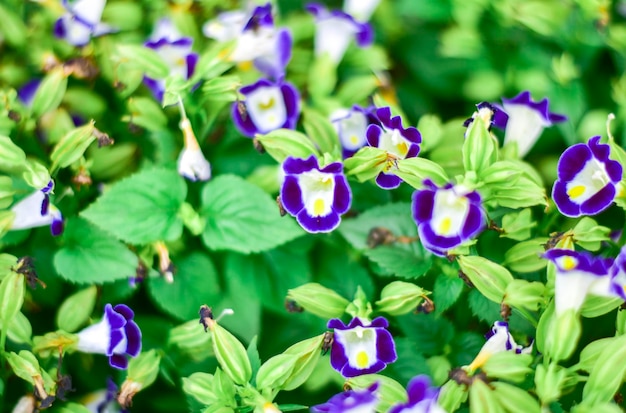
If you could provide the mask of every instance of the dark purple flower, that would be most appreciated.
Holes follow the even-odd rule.
[[[412,199],[412,216],[416,223],[420,240],[426,249],[439,256],[445,256],[448,250],[452,249],[471,239],[483,230],[486,225],[486,216],[481,203],[481,196],[475,191],[470,191],[462,186],[449,183],[442,187],[437,187],[431,180],[424,180],[424,189],[414,192]]]
[[[551,249],[543,255],[556,265],[555,291],[555,311],[558,316],[569,310],[579,311],[587,295],[591,294],[601,296],[615,296],[611,289],[611,276],[609,272],[614,260],[597,257],[587,252],[580,252],[562,249]]]
[[[67,12],[57,20],[54,27],[54,33],[56,37],[64,39],[69,43],[75,46],[83,46],[89,43],[90,39],[97,36],[115,31],[113,28],[100,22],[102,15],[107,0],[79,0],[71,3],[67,0],[63,0],[63,5]]]
[[[170,71],[170,75],[175,75],[187,80],[193,75],[198,59],[198,55],[192,51],[192,47],[193,39],[189,37],[183,37],[168,18],[163,18],[157,22],[155,29],[149,41],[145,42],[145,46],[152,49],[168,64]],[[165,79],[155,79],[145,76],[144,83],[151,91],[156,99],[161,103],[165,90]]]
[[[25,106],[31,108],[33,100],[37,90],[41,82],[41,79],[32,79],[20,87],[18,91],[18,98]]]
[[[369,46],[373,41],[373,30],[369,24],[358,22],[354,17],[343,11],[337,10],[328,11],[323,5],[316,3],[311,3],[306,6],[307,10],[313,14],[316,20],[315,47],[315,56],[320,56],[327,54],[333,62],[337,64],[341,61],[352,38],[355,38],[358,46],[363,47]]]
[[[407,387],[408,399],[408,403],[397,404],[391,407],[388,413],[445,413],[445,410],[439,405],[437,401],[439,394],[439,388],[431,386],[431,382],[428,376],[424,375],[420,375],[412,378]]]
[[[325,403],[311,407],[310,410],[315,413],[372,413],[376,411],[379,399],[376,393],[379,387],[379,383],[375,383],[366,389],[360,390],[349,390],[338,394],[334,396]]]
[[[104,317],[101,321],[84,329],[77,334],[78,338],[77,347],[79,351],[91,353],[104,354],[109,357],[109,364],[113,367],[119,369],[126,369],[128,364],[127,356],[136,357],[141,352],[141,332],[137,324],[133,321],[134,313],[129,307],[123,304],[119,304],[114,307],[110,304],[106,304]]]
[[[346,326],[340,319],[330,319],[327,326],[334,329],[334,339],[331,350],[331,366],[345,377],[354,377],[365,374],[373,374],[379,372],[385,368],[387,364],[395,362],[397,357],[393,338],[387,329],[388,321],[383,317],[378,317],[370,322],[356,317]]]
[[[276,83],[266,79],[261,79],[254,84],[242,87],[240,91],[246,98],[242,109],[237,101],[232,105],[232,114],[235,125],[242,134],[249,137],[253,137],[257,134],[265,134],[280,128],[295,129],[300,113],[299,93],[293,85],[287,82],[280,82]]]
[[[623,246],[620,251],[614,262],[609,269],[610,277],[611,275],[611,283],[610,287],[612,293],[621,298],[626,300],[626,246]]]
[[[295,217],[300,225],[309,233],[329,232],[337,228],[341,220],[340,216],[348,211],[351,204],[352,195],[346,179],[343,173],[343,165],[339,162],[331,163],[323,168],[319,168],[317,159],[313,155],[307,159],[288,157],[283,164],[283,169],[285,176],[280,194],[283,207],[290,214]]]
[[[494,126],[498,128],[503,129],[506,127],[508,116],[502,109],[495,105],[493,105],[487,102],[482,102],[476,105],[477,111],[469,118],[464,122],[463,126],[468,127],[473,121],[476,117],[480,117],[484,119],[486,124],[488,124],[490,128]]]
[[[589,138],[588,144],[581,143],[574,145],[565,150],[558,161],[558,178],[553,187],[552,196],[559,211],[564,215],[570,217],[577,217],[583,215],[596,215],[610,206],[616,195],[616,186],[622,177],[622,166],[619,162],[609,159],[610,153],[610,146],[606,144],[599,144],[600,136]]]
[[[401,116],[391,116],[391,110],[388,106],[376,110],[375,115],[380,124],[370,124],[367,129],[366,134],[369,145],[386,151],[389,159],[385,167],[376,178],[376,182],[382,189],[393,189],[398,187],[402,181],[399,177],[389,172],[396,168],[395,160],[398,160],[415,157],[420,153],[421,133],[414,127],[403,128]]]
[[[354,105],[351,109],[342,108],[337,110],[331,114],[330,119],[334,126],[337,132],[342,149],[342,155],[344,159],[348,158],[354,155],[359,149],[367,144],[367,138],[366,134],[369,124],[379,124],[378,120],[373,113],[374,110],[369,108],[363,108],[358,105]]]
[[[532,101],[529,91],[525,91],[511,99],[502,99],[503,104],[502,107],[507,116],[496,122],[495,126],[505,129],[504,145],[516,141],[518,149],[518,157],[523,157],[527,154],[538,139],[545,127],[551,126],[555,123],[566,121],[567,117],[563,115],[550,112],[548,108],[549,103],[547,97],[538,102]],[[506,126],[501,126],[503,122]]]

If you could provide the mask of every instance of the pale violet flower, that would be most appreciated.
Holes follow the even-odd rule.
[[[354,17],[356,20],[364,22],[368,21],[378,6],[381,0],[344,0],[344,5],[343,10],[348,14]]]
[[[538,102],[534,102],[530,96],[530,92],[525,91],[511,99],[502,99],[502,107],[508,118],[506,122],[505,132],[504,145],[510,144],[514,142],[517,144],[518,154],[520,158],[524,157],[530,150],[538,139],[545,128],[551,126],[555,123],[562,122],[568,119],[566,116],[550,112],[548,108],[548,99],[544,99]]]
[[[361,107],[355,104],[351,109],[342,108],[335,111],[330,115],[330,120],[334,127],[338,135],[340,143],[342,147],[342,155],[344,159],[352,156],[361,148],[367,145],[367,138],[366,134],[369,124],[380,124],[370,109]]]
[[[495,321],[490,331],[484,336],[487,340],[473,361],[469,366],[470,371],[482,367],[492,355],[502,352],[508,351],[512,351],[518,354],[529,354],[532,350],[532,346],[526,347],[517,344],[510,333],[508,323],[503,321]]]
[[[373,41],[373,32],[371,26],[366,23],[361,23],[348,13],[338,10],[334,10],[330,11],[320,4],[316,3],[311,3],[306,6],[307,10],[314,15],[316,22],[316,28],[314,46],[315,56],[320,57],[324,55],[328,55],[331,61],[337,64],[342,60],[346,50],[353,39],[355,39],[358,46],[363,47],[369,46]]]
[[[110,26],[101,22],[102,14],[107,0],[80,0],[73,2],[67,0],[63,0],[62,3],[67,12],[57,20],[54,27],[54,33],[56,37],[64,39],[69,43],[75,46],[83,46],[89,43],[92,37],[112,32],[115,30]]]
[[[227,42],[235,39],[239,37],[249,19],[249,13],[243,10],[234,10],[221,13],[214,19],[207,22],[203,25],[202,30],[203,33],[206,37],[214,39],[220,42]]]
[[[613,297],[617,296],[611,289],[611,276],[609,272],[614,260],[597,257],[587,252],[580,252],[562,249],[552,249],[543,255],[556,265],[555,292],[555,311],[558,316],[570,310],[578,312],[582,306],[588,294],[607,297]]]
[[[366,389],[360,390],[348,390],[333,396],[325,403],[311,407],[312,413],[374,413],[380,401],[377,392],[380,385],[376,382]]]
[[[104,354],[109,357],[109,364],[113,367],[119,369],[126,369],[128,365],[127,356],[136,357],[141,352],[141,332],[137,324],[133,321],[134,313],[129,307],[123,304],[119,304],[114,307],[110,304],[106,304],[104,316],[101,321],[84,329],[77,334],[78,339],[76,346],[77,350],[88,353]]]
[[[389,411],[389,413],[446,413],[444,409],[438,404],[438,400],[440,389],[436,387],[431,386],[431,382],[428,376],[424,375],[420,375],[411,379],[407,387],[408,398],[408,402],[394,405]]]
[[[10,230],[21,230],[45,226],[49,226],[53,236],[57,236],[61,234],[63,230],[63,218],[61,212],[53,205],[49,202],[49,194],[52,190],[54,182],[50,181],[46,187],[27,196],[12,206],[11,210],[15,215]]]

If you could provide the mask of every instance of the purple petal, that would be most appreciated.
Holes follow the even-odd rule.
[[[373,43],[374,39],[374,33],[372,27],[367,23],[363,23],[359,25],[359,30],[356,35],[356,41],[358,46],[362,48],[369,46]]]
[[[376,178],[376,182],[381,188],[386,189],[394,189],[400,186],[402,179],[395,175],[389,174],[383,173],[385,172],[380,172]]]
[[[422,190],[413,192],[412,200],[413,198],[412,207],[413,218],[416,222],[416,225],[428,221],[432,218],[432,214],[434,206],[435,191],[427,189]]]
[[[113,308],[117,313],[121,315],[128,321],[128,320],[132,320],[134,316],[134,312],[127,305],[123,304],[118,304]]]
[[[391,334],[386,330],[381,328],[376,330],[377,336],[376,342],[377,352],[377,358],[383,362],[388,364],[397,361],[397,355],[394,342]]]
[[[287,119],[284,127],[290,129],[295,129],[300,113],[299,94],[296,88],[290,83],[284,83],[281,87],[282,92],[285,104],[287,115]]]
[[[554,185],[552,193],[552,197],[559,211],[564,215],[570,217],[577,217],[581,215],[580,205],[572,202],[570,198],[567,194],[567,190],[566,183],[562,181],[556,181]]]
[[[199,57],[197,53],[191,53],[186,56],[187,73],[187,77],[185,78],[189,79],[193,76]]]
[[[314,169],[318,169],[318,162],[316,157],[313,155],[306,159],[287,157],[283,163],[283,171],[287,174],[301,174],[310,171]]]
[[[164,80],[160,80],[154,79],[144,76],[143,81],[144,85],[150,90],[154,97],[158,102],[162,102],[165,90],[165,84]]]
[[[470,204],[469,208],[465,223],[462,228],[460,236],[463,242],[473,237],[484,229],[486,225],[486,219],[480,206]]]
[[[369,125],[366,131],[366,137],[369,144],[374,147],[378,147],[380,139],[380,137],[382,133],[383,132],[381,127],[375,124],[370,124],[372,125]]]
[[[586,144],[581,143],[572,146],[565,150],[561,156],[558,163],[558,177],[560,180],[569,181],[573,180],[578,173],[583,169],[585,164],[592,158],[592,153]]]
[[[122,342],[122,341],[125,337],[123,331],[120,329],[111,329],[110,334],[110,340],[106,355],[110,356],[115,353],[114,352],[115,347]]]
[[[287,175],[282,186],[280,195],[282,204],[284,208],[289,214],[294,215],[298,214],[304,207],[301,190],[296,177]]]
[[[339,226],[340,220],[339,214],[334,211],[325,216],[312,217],[308,215],[306,208],[304,208],[295,216],[300,225],[308,232],[312,233],[329,232],[335,229]]]
[[[53,219],[53,220],[50,226],[50,229],[52,236],[58,236],[62,234],[64,229],[64,222],[62,218],[60,219]]]
[[[335,183],[333,205],[333,209],[336,213],[341,214],[346,213],[349,209],[351,204],[352,196],[350,188],[348,184],[347,180],[344,175],[335,176]]]
[[[141,332],[137,324],[133,321],[129,321],[125,327],[125,331],[127,342],[126,354],[135,357],[140,353],[142,345],[141,338]]]
[[[127,368],[128,366],[128,361],[125,356],[116,354],[114,354],[109,356],[109,363],[111,367],[123,370]]]
[[[587,215],[594,215],[599,213],[608,208],[612,203],[616,195],[616,191],[615,186],[611,184],[607,184],[606,186],[599,191],[589,199],[580,205],[580,213]]]

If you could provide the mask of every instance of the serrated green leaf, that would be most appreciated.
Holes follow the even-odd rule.
[[[116,280],[128,278],[134,276],[138,263],[137,256],[130,251],[126,246],[98,228],[79,218],[68,219],[63,236],[64,246],[54,256],[54,266],[61,277],[72,282],[82,284],[99,284]]]
[[[385,245],[371,249],[365,250],[364,254],[370,259],[382,267],[383,272],[387,274],[409,279],[413,279],[423,276],[430,268],[432,264],[432,256],[425,251],[417,241],[414,241],[407,249],[406,246],[393,245],[389,246]]]
[[[413,342],[415,346],[415,350],[427,356],[430,356],[442,354],[446,345],[450,343],[454,335],[454,327],[452,323],[443,316],[437,316],[433,314],[410,314],[397,318],[400,328]]]
[[[435,310],[437,314],[440,314],[452,306],[458,299],[462,293],[464,284],[463,280],[456,276],[452,276],[442,273],[437,276],[433,289],[433,300],[435,304]]]
[[[173,262],[176,269],[173,283],[168,283],[164,277],[152,278],[148,280],[148,291],[151,297],[160,308],[167,313],[181,320],[187,320],[197,317],[199,307],[205,303],[213,303],[218,301],[222,294],[216,270],[211,260],[207,255],[200,252],[195,252],[184,258]]]
[[[175,171],[157,168],[144,170],[116,183],[105,191],[103,195],[81,213],[83,217],[123,241],[134,244],[145,244],[161,240],[173,240],[179,238],[182,232],[183,224],[178,212],[186,196],[187,188],[184,181]]]
[[[230,250],[245,253],[265,251],[274,248],[300,236],[305,233],[290,216],[281,218],[275,202],[263,190],[239,177],[232,175],[222,175],[206,184],[202,192],[202,208],[200,212],[202,216],[206,217],[207,222],[202,237],[204,244],[211,250]]]

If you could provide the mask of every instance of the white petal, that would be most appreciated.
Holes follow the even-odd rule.
[[[575,176],[573,180],[567,183],[566,187],[567,193],[572,202],[579,204],[581,204],[588,200],[605,187],[610,180],[605,168],[605,164],[596,160],[594,157],[586,163],[581,171]]]
[[[101,19],[104,8],[106,4],[106,0],[79,0],[70,5],[70,10],[77,16],[83,20],[93,25],[97,24]]]
[[[246,109],[253,122],[261,133],[266,133],[279,128],[283,126],[287,119],[287,111],[285,105],[283,96],[280,87],[276,86],[268,86],[266,87],[260,87],[246,97]]]
[[[217,18],[209,21],[204,24],[202,30],[204,35],[209,38],[212,38],[220,42],[225,42],[236,39],[242,32],[245,26],[248,14],[240,10],[236,10],[219,14]]]
[[[77,350],[88,353],[106,354],[109,346],[111,332],[109,323],[104,318],[103,320],[84,329],[78,333],[78,337]]]
[[[410,147],[411,142],[402,136],[399,130],[394,129],[389,131],[385,131],[380,135],[378,147],[384,150],[400,159],[404,159]]]
[[[368,126],[367,117],[362,112],[356,111],[352,111],[345,109],[340,109],[331,114],[331,120],[336,129],[340,140],[343,147],[349,150],[356,150],[364,146],[366,142],[366,131]]]
[[[523,104],[509,104],[505,103],[503,106],[505,111],[509,117],[505,132],[504,144],[511,142],[516,142],[518,147],[518,156],[521,158],[525,156],[535,144],[545,127],[550,125],[539,112]]]
[[[49,207],[48,213],[45,215],[41,215],[42,204],[45,198],[45,194],[40,191],[36,191],[20,201],[11,208],[11,211],[16,214],[11,227],[12,230],[19,230],[32,228],[49,225],[51,224],[54,218]]]
[[[348,363],[351,367],[359,369],[367,369],[377,361],[377,356],[376,341],[377,337],[375,329],[358,327],[348,330],[335,330],[335,339],[339,341],[344,347],[348,359]]]
[[[82,46],[90,42],[92,32],[91,28],[82,23],[75,20],[69,15],[62,16],[66,33],[66,38],[67,42],[73,45],[78,46]]]
[[[453,188],[445,190],[440,190],[436,192],[434,202],[432,220],[432,229],[437,235],[451,237],[460,234],[465,223],[469,210],[469,200],[464,196],[460,196],[456,194]]]
[[[333,174],[323,173],[317,170],[301,173],[298,177],[298,181],[302,194],[304,206],[309,216],[316,217],[323,217],[332,212],[332,206],[334,199],[335,178]]]
[[[276,48],[275,44],[277,39],[276,36],[276,31],[271,27],[261,27],[256,30],[247,30],[240,35],[234,51],[229,56],[229,60],[236,62],[244,62],[253,60],[265,56],[272,55]]]
[[[200,149],[194,150],[186,148],[182,150],[178,159],[178,173],[183,176],[193,181],[200,180],[205,181],[211,178],[211,168],[210,164],[206,159]]]
[[[319,57],[325,54],[329,55],[331,60],[337,64],[341,61],[350,42],[357,32],[356,26],[345,19],[331,17],[317,22],[315,38],[315,55]]]
[[[345,0],[344,5],[344,11],[352,16],[357,20],[363,22],[368,21],[380,2],[380,0]]]
[[[582,271],[573,270],[567,271],[561,271],[557,270],[555,285],[555,306],[556,314],[559,315],[571,309],[578,311],[582,305],[593,283],[597,281],[598,277]]]
[[[161,39],[165,39],[170,42],[176,41],[183,37],[173,23],[170,18],[162,18],[157,22],[153,31],[150,37],[151,41],[157,41]]]

